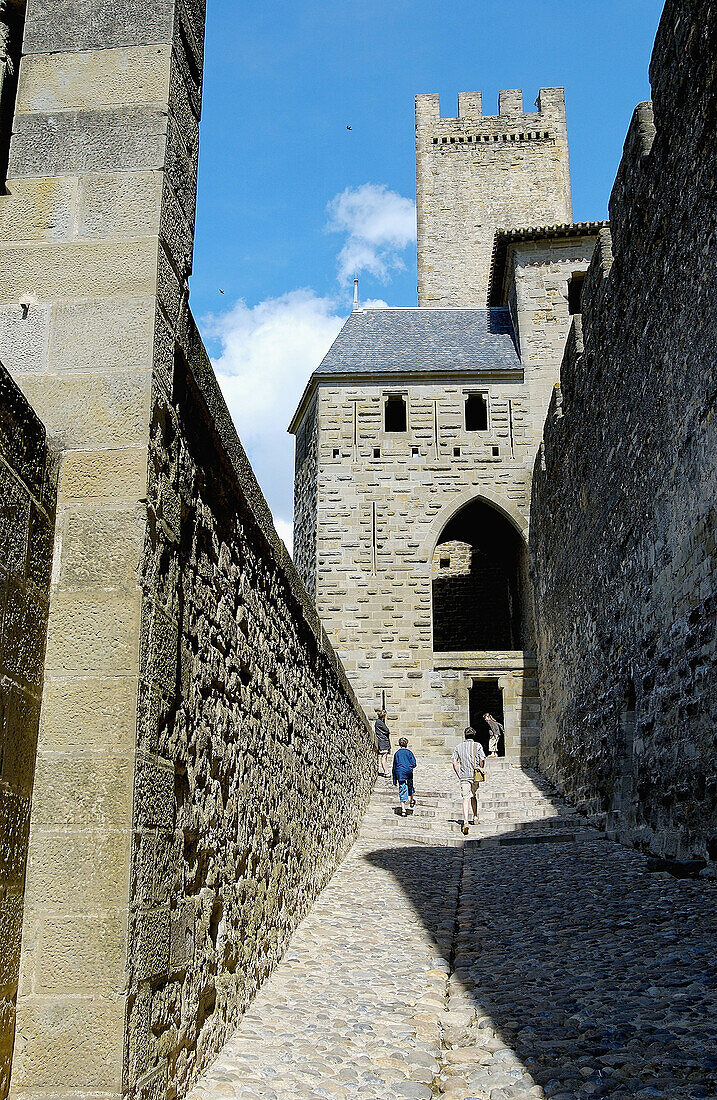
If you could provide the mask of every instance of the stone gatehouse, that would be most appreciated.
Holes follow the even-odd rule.
[[[416,97],[418,205],[419,308],[355,309],[306,388],[290,429],[296,436],[295,541],[297,566],[367,713],[385,704],[390,720],[423,751],[444,753],[452,749],[468,723],[487,733],[481,716],[487,709],[505,723],[505,754],[516,763],[535,760],[540,736],[540,711],[527,539],[533,466],[572,315],[579,310],[582,281],[593,253],[598,223],[572,224],[563,89],[541,89],[536,113],[523,113],[521,92],[500,92],[498,116],[482,115],[479,93],[460,94],[458,119],[441,119],[437,96]],[[539,229],[524,227],[560,219]]]

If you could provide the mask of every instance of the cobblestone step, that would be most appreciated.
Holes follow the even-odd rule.
[[[390,787],[374,793],[356,844],[294,936],[284,960],[260,991],[219,1058],[189,1100],[578,1100],[717,1097],[717,989],[713,979],[715,883],[646,874],[643,858],[601,836],[545,785],[534,787],[529,773],[499,764],[491,773],[487,809],[465,837],[461,830],[461,799],[447,769],[424,769],[425,802],[406,818],[396,815],[396,792]]]

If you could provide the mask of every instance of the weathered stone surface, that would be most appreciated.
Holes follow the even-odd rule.
[[[130,1013],[131,1073],[158,1073],[182,1093],[210,1061],[282,953],[287,939],[325,882],[354,835],[375,765],[371,733],[323,640],[304,593],[265,514],[263,502],[193,328],[186,338],[196,359],[175,358],[171,405],[157,390],[150,467],[149,519],[143,565],[142,698],[153,701],[147,715],[158,756],[140,757],[135,790],[136,831],[131,916],[131,1003],[151,1008]],[[148,921],[163,924],[166,911],[170,938],[148,933]],[[162,909],[145,910],[150,897],[163,901]],[[182,841],[177,868],[177,832]],[[179,1002],[192,1008],[178,1015]]]
[[[542,88],[536,112],[523,113],[522,91],[500,91],[498,115],[482,115],[481,93],[461,93],[457,118],[441,118],[438,94],[416,96],[416,135],[419,305],[484,307],[494,239],[496,229],[565,223],[572,219],[564,95],[562,88]]]
[[[545,429],[544,453],[537,466],[533,502],[532,546],[536,581],[540,674],[545,729],[540,762],[562,788],[615,831],[642,847],[672,857],[706,856],[709,839],[717,833],[717,789],[714,782],[714,732],[717,721],[715,614],[717,443],[713,406],[717,383],[713,301],[717,290],[714,185],[717,163],[710,122],[717,107],[717,86],[709,40],[717,31],[717,7],[709,2],[670,3],[665,8],[652,61],[654,120],[648,103],[636,109],[611,200],[612,250],[607,234],[595,256],[584,291],[582,320],[568,345],[560,382]],[[690,40],[690,51],[675,44]]]
[[[167,115],[149,106],[117,109],[91,109],[58,113],[36,113],[17,116],[11,148],[10,171],[14,177],[39,177],[99,171],[143,171],[162,168],[166,149]]]
[[[68,53],[55,53],[27,57],[22,68],[16,110],[20,115],[37,114],[75,109],[82,110],[101,108],[108,110],[156,102],[161,109],[167,102],[169,83],[171,45],[166,42],[161,44]]]
[[[54,179],[40,178],[15,179],[6,188],[7,192],[0,204],[0,239],[16,241],[51,241],[70,240],[74,237],[77,182],[74,178],[59,177]]]
[[[50,308],[46,305],[33,305],[28,309],[24,309],[18,302],[8,306],[0,307],[0,362],[8,362],[16,365],[17,373],[36,373],[45,369],[49,331]]]
[[[35,0],[28,7],[24,51],[29,54],[58,53],[143,44],[164,43],[170,40],[174,16],[175,0]]]
[[[87,174],[78,179],[78,208],[76,236],[83,239],[117,239],[152,235],[156,228],[162,205],[162,172],[152,171],[148,172]]]
[[[0,248],[0,301],[16,305],[29,296],[35,296],[43,302],[60,300],[88,298],[95,301],[102,291],[106,298],[143,298],[155,294],[157,275],[157,242],[150,239],[131,240],[123,239],[118,241],[60,243],[41,247],[26,247]]]

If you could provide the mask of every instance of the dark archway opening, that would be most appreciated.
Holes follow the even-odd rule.
[[[483,717],[485,713],[490,713],[500,724],[504,726],[503,699],[503,693],[496,678],[490,679],[477,679],[473,681],[469,694],[469,725],[477,731],[478,739],[487,755],[488,751],[490,731]],[[504,738],[501,736],[498,752],[499,756],[505,756]]]
[[[435,549],[432,566],[433,618],[433,651],[444,652],[532,649],[532,623],[527,551],[522,538],[507,518],[484,501],[476,500],[465,507],[446,525]]]

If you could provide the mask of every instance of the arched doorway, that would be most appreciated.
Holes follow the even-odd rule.
[[[438,539],[432,562],[433,652],[489,651],[524,650],[532,648],[532,622],[527,550],[524,540],[506,516],[480,498],[465,506],[447,523]]]

